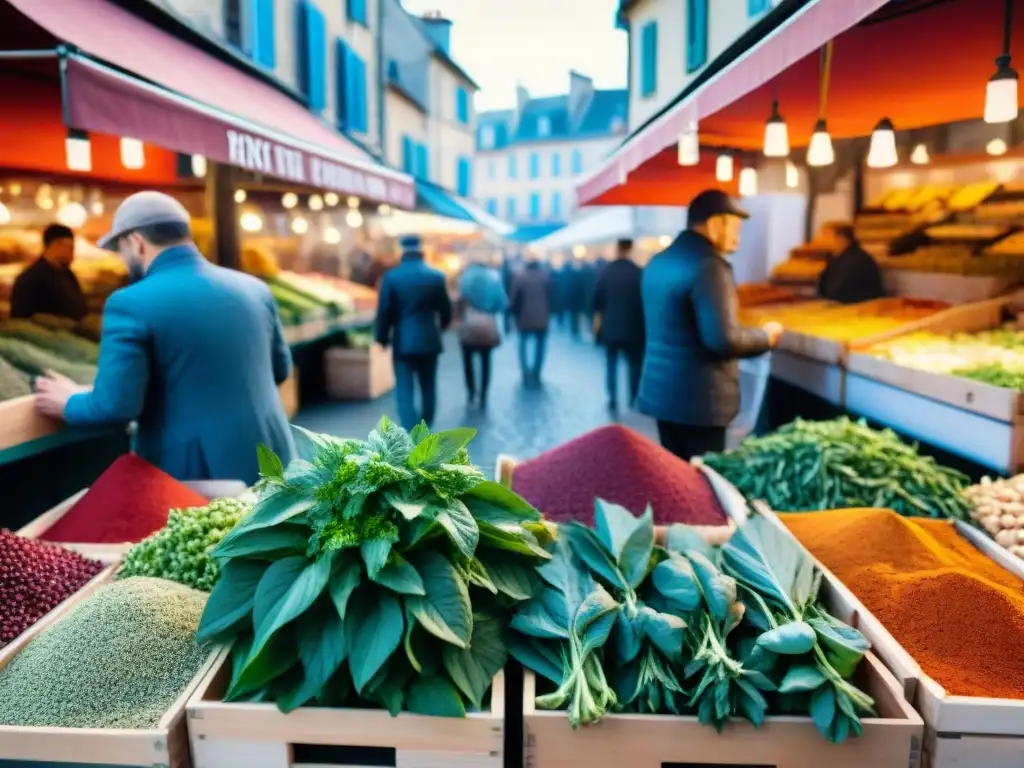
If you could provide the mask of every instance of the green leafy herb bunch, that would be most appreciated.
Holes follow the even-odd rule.
[[[262,445],[256,506],[212,551],[223,573],[209,600],[197,633],[200,640],[232,641],[231,680],[225,697],[232,701],[273,701],[285,713],[306,704],[384,707],[394,715],[402,710],[431,715],[463,717],[468,708],[481,709],[493,678],[508,659],[504,631],[518,603],[530,599],[539,586],[535,564],[549,559],[550,536],[537,511],[507,488],[488,480],[472,465],[466,448],[476,433],[469,428],[431,434],[424,424],[407,433],[384,417],[365,441],[334,438],[295,428],[298,457],[286,467]]]

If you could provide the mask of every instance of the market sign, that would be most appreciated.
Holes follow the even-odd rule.
[[[72,56],[66,60],[64,82],[66,111],[65,121],[70,127],[117,136],[134,138],[182,153],[203,155],[207,158],[278,179],[359,197],[405,209],[413,209],[416,203],[415,187],[410,177],[355,155],[351,158],[304,143],[142,81],[83,58]]]

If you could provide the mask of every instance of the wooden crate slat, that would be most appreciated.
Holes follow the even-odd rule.
[[[35,395],[27,395],[0,402],[0,450],[2,450],[53,434],[62,428],[62,423],[39,414],[35,406]]]

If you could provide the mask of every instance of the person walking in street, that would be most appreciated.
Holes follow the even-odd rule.
[[[81,387],[62,377],[51,375],[37,379],[37,410],[74,426],[111,425],[137,421],[135,453],[181,480],[237,479],[251,485],[259,479],[257,445],[266,444],[287,465],[293,456],[294,444],[277,388],[291,373],[292,359],[271,293],[264,282],[247,274],[208,263],[192,241],[189,214],[178,201],[161,193],[146,190],[126,198],[115,212],[110,233],[99,241],[101,247],[117,251],[140,280],[111,294],[105,305],[97,374],[93,387]]]
[[[634,404],[638,393],[644,354],[644,322],[641,292],[641,270],[632,259],[633,240],[623,239],[617,242],[617,259],[603,268],[597,279],[593,300],[595,336],[606,352],[606,381],[609,410],[615,412],[618,408],[619,357],[625,358],[629,376],[629,404]]]
[[[818,292],[821,298],[845,304],[851,304],[884,297],[884,290],[881,271],[876,261],[860,244],[851,225],[843,224],[833,226],[834,249],[827,265],[819,279]]]
[[[436,413],[438,356],[443,352],[442,334],[452,322],[452,307],[446,284],[444,273],[426,265],[420,237],[413,235],[400,238],[402,255],[400,264],[385,273],[381,282],[375,330],[375,340],[384,347],[392,346],[396,385],[396,396],[400,421],[405,429],[410,430],[423,420],[431,427]],[[420,393],[420,407],[416,408],[416,386],[418,382]]]
[[[654,256],[642,273],[641,289],[646,338],[645,356],[637,409],[657,420],[662,446],[685,460],[725,448],[727,427],[740,411],[739,359],[761,355],[775,345],[783,330],[776,322],[759,328],[741,327],[738,318],[738,300],[729,256],[738,249],[741,221],[749,217],[721,190],[707,190],[694,197],[688,208],[688,226],[667,249]]]
[[[508,309],[508,299],[499,273],[489,265],[490,261],[487,252],[480,252],[471,255],[472,261],[460,277],[459,286],[460,302],[460,316],[459,335],[462,352],[469,405],[478,404],[481,409],[486,408],[491,369],[492,350],[500,344],[501,337],[497,318]],[[481,373],[479,390],[476,385],[475,361],[479,357]]]
[[[581,321],[588,312],[592,289],[589,273],[589,268],[579,259],[574,258],[567,279],[567,308],[569,327],[572,338],[577,339],[581,337]]]
[[[543,267],[536,255],[528,254],[526,266],[513,283],[510,300],[511,309],[519,335],[519,355],[524,384],[536,386],[540,384],[551,314],[552,283],[550,274]],[[533,361],[529,360],[528,345],[532,340],[534,347]]]
[[[48,314],[79,321],[86,314],[87,302],[78,280],[71,268],[74,259],[75,243],[73,230],[60,224],[52,224],[43,231],[43,253],[17,276],[12,288],[10,312],[12,318],[30,318],[37,314]]]

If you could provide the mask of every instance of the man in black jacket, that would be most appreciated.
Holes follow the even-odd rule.
[[[598,341],[606,350],[606,379],[609,409],[616,412],[618,405],[618,365],[620,356],[625,358],[628,366],[630,404],[634,403],[638,394],[644,352],[644,325],[641,292],[641,270],[631,259],[633,240],[623,239],[617,243],[618,258],[603,268],[597,278],[593,299],[595,333]]]
[[[37,314],[47,314],[79,320],[86,314],[87,306],[85,297],[78,281],[71,268],[74,257],[75,242],[73,231],[64,225],[52,224],[43,231],[43,254],[20,274],[13,285],[11,299],[11,316],[15,318],[29,318]]]
[[[741,221],[749,217],[724,192],[709,189],[693,199],[688,209],[688,226],[666,250],[654,256],[642,274],[642,296],[646,333],[645,358],[637,409],[657,420],[661,442],[666,449],[684,459],[724,449],[727,427],[739,412],[739,359],[764,354],[776,343],[783,329],[774,322],[759,328],[742,327],[738,320],[738,300],[731,266],[726,257],[738,248]]]
[[[866,252],[856,238],[853,227],[849,225],[838,225],[833,228],[835,245],[834,254],[820,277],[818,291],[821,298],[846,304],[856,303],[880,298],[884,296],[884,291],[881,270],[870,254]]]

